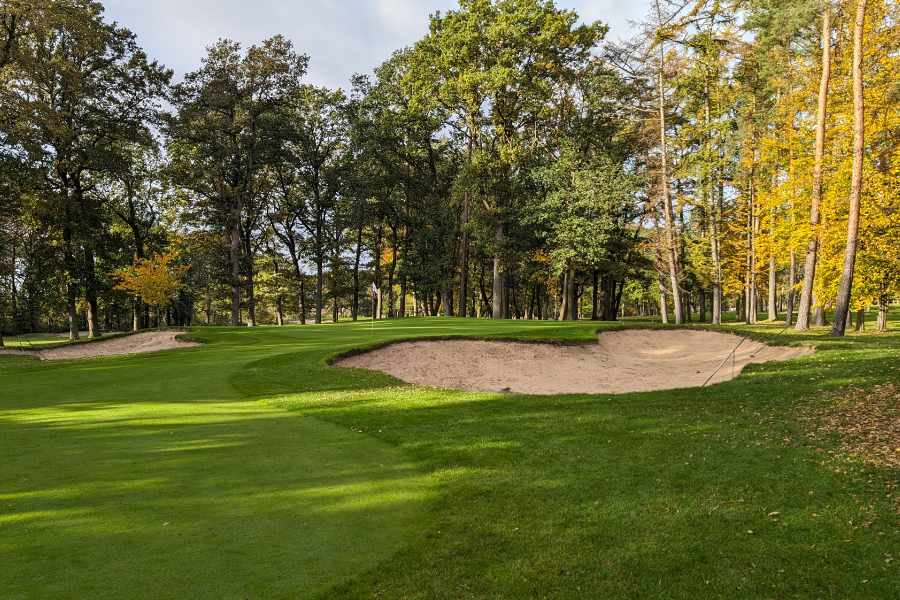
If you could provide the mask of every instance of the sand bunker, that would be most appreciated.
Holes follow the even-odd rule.
[[[598,344],[571,345],[461,340],[414,341],[394,344],[366,353],[340,359],[335,366],[378,370],[410,383],[435,387],[479,391],[503,391],[532,394],[603,393],[621,393],[701,386],[743,338],[734,335],[698,330],[629,330],[603,333],[598,336]],[[810,347],[775,347],[746,339],[735,354],[733,370],[731,358],[713,377],[710,383],[725,381],[737,376],[746,364],[785,360],[812,353]]]
[[[183,333],[179,331],[150,331],[88,343],[69,345],[42,350],[30,351],[4,350],[1,354],[37,356],[42,360],[65,360],[155,352],[163,350],[196,346],[196,343],[177,340],[177,336]]]

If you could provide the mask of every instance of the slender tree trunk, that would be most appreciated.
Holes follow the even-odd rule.
[[[373,273],[374,278],[373,281],[378,291],[378,299],[376,308],[376,312],[372,318],[377,320],[381,318],[381,298],[382,276],[381,263],[382,241],[382,236],[383,230],[380,224],[376,227],[376,236],[373,251],[374,266]]]
[[[63,258],[66,280],[66,309],[69,327],[69,339],[73,341],[78,340],[80,336],[79,320],[77,310],[78,287],[77,282],[77,269],[73,237],[73,232],[71,224],[73,221],[71,193],[67,188],[63,193],[62,199],[64,204],[65,220],[63,224]],[[68,180],[64,176],[63,181]]]
[[[301,272],[299,283],[298,302],[299,317],[301,325],[305,325],[307,312],[306,301],[305,278]]]
[[[883,295],[879,298],[878,309],[877,324],[876,328],[879,333],[887,332],[888,303],[887,296]]]
[[[95,270],[95,261],[93,251],[85,247],[84,252],[84,283],[85,297],[87,305],[87,315],[88,337],[92,339],[102,336],[98,322],[99,314],[97,294],[97,284]]]
[[[864,107],[863,74],[862,69],[866,0],[858,0],[854,28],[853,64],[852,68],[854,117],[853,124],[853,160],[849,201],[848,230],[841,280],[835,305],[835,316],[831,336],[844,336],[846,325],[847,313],[850,307],[857,249],[860,212],[860,201],[863,183],[862,178],[865,135],[864,126]]]
[[[774,253],[770,251],[768,281],[768,299],[767,301],[768,321],[777,321],[777,281],[776,272],[777,268]]]
[[[358,320],[359,310],[359,302],[360,288],[359,273],[361,257],[363,227],[361,223],[357,229],[356,244],[354,257],[353,280],[353,295],[351,309],[351,317],[354,322]]]
[[[755,237],[758,220],[755,209],[754,166],[751,170],[749,182],[746,248],[746,274],[745,323],[754,325],[757,321],[757,302],[756,267],[756,248]]]
[[[406,275],[404,274],[405,270],[401,269],[400,297],[399,310],[399,318],[406,318],[407,306],[407,291],[408,281]]]
[[[255,307],[256,309],[255,288],[255,274],[252,262],[252,257],[248,257],[247,272],[247,305],[248,315],[247,319],[248,323],[248,327],[255,327],[257,324]]]
[[[558,318],[559,321],[567,320],[569,312],[568,307],[569,296],[568,292],[569,286],[569,271],[567,268],[563,273],[560,283],[560,302]]]
[[[579,319],[579,303],[577,291],[576,272],[574,267],[570,265],[567,281],[567,291],[570,315],[570,320],[575,321]]]
[[[819,207],[822,196],[822,177],[824,158],[825,130],[827,111],[827,100],[830,80],[831,62],[831,15],[830,6],[826,3],[823,11],[821,39],[822,51],[822,60],[817,112],[815,150],[810,218],[811,234],[807,244],[807,249],[804,267],[804,280],[795,330],[802,331],[808,329],[816,270],[819,239],[818,229],[820,220]]]
[[[445,282],[442,286],[441,293],[441,303],[443,307],[443,317],[449,317],[453,316],[452,309],[450,303],[451,292],[450,294],[449,284]]]
[[[493,275],[492,288],[493,294],[492,305],[492,319],[502,319],[504,314],[503,297],[504,279],[500,254],[504,239],[504,231],[503,224],[499,222],[495,224],[495,230],[494,234],[496,247],[493,259]]]
[[[592,273],[592,309],[591,320],[597,321],[599,317],[598,307],[599,295],[598,285],[599,281],[599,271],[595,268]]]
[[[698,318],[699,322],[704,323],[706,322],[706,309],[707,307],[706,294],[705,290],[701,289],[698,292]]]
[[[790,264],[789,275],[787,285],[787,300],[785,325],[790,326],[792,325],[794,306],[796,296],[795,289],[797,273],[797,265],[796,252],[792,249],[790,253]]]
[[[459,316],[464,317],[468,317],[469,274],[469,261],[470,247],[468,230],[469,210],[470,199],[469,194],[467,190],[463,196],[463,204],[461,222],[461,246],[459,270],[459,280],[460,284],[459,295]]]
[[[658,298],[661,321],[664,325],[669,323],[667,306],[666,297],[666,292],[664,284],[660,281],[658,282],[659,288],[659,294]]]
[[[395,317],[395,301],[394,280],[397,264],[397,257],[399,250],[397,231],[396,226],[392,225],[391,230],[392,257],[388,270],[388,314],[389,318]]]
[[[241,296],[240,290],[241,286],[240,266],[241,250],[240,219],[240,208],[232,209],[232,224],[230,244],[231,288],[231,322],[232,326],[239,326],[241,322],[240,310]]]
[[[714,200],[714,217],[711,223],[711,250],[713,266],[712,305],[712,311],[711,320],[712,324],[722,324],[722,269],[720,256],[719,237],[719,224],[720,220],[723,191],[720,185]]]
[[[665,58],[664,45],[659,43],[659,67],[657,83],[660,136],[660,187],[665,215],[665,228],[667,259],[670,283],[672,291],[675,320],[676,324],[681,324],[684,318],[681,294],[679,283],[679,269],[673,220],[674,222],[673,210],[669,187],[668,174],[668,154],[666,134],[665,97],[664,73],[665,67]],[[657,11],[659,7],[657,2]]]
[[[322,319],[324,307],[323,303],[324,297],[324,249],[319,245],[316,257],[316,277],[315,300],[315,324],[322,324]],[[316,237],[319,237],[319,232]]]

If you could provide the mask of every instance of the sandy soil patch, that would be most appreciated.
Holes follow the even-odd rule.
[[[416,341],[393,344],[370,352],[340,359],[335,366],[382,371],[406,382],[436,387],[477,391],[502,391],[532,394],[600,393],[621,393],[701,386],[742,339],[738,336],[710,331],[666,330],[628,330],[600,333],[597,344],[569,345],[491,341],[453,340]],[[747,339],[735,353],[733,369],[731,360],[716,373],[710,383],[722,382],[736,377],[747,364],[786,360],[812,353],[810,347],[775,347]]]
[[[149,331],[126,336],[113,338],[89,343],[75,344],[49,349],[33,351],[1,350],[1,354],[37,356],[42,360],[65,360],[156,352],[163,350],[196,346],[196,343],[177,340],[177,336],[184,332],[178,331]]]

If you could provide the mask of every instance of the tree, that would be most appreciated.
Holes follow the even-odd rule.
[[[248,240],[252,240],[264,210],[262,190],[267,184],[268,172],[281,161],[285,142],[290,133],[285,120],[290,103],[297,97],[309,58],[295,52],[291,43],[280,35],[242,52],[240,44],[229,40],[221,40],[209,48],[202,67],[186,76],[183,82],[174,87],[173,96],[179,111],[167,120],[172,176],[175,182],[195,195],[189,219],[228,232],[230,240],[231,288],[231,323],[236,326],[241,322],[241,289],[248,288],[248,322],[255,325],[252,289],[253,260],[247,254]]]
[[[507,243],[507,234],[521,199],[516,197],[516,182],[521,173],[520,161],[525,160],[534,129],[560,81],[573,81],[606,29],[600,24],[578,25],[575,12],[557,9],[552,2],[539,0],[462,0],[459,10],[432,16],[429,34],[414,47],[411,57],[411,67],[404,82],[416,107],[438,105],[448,113],[448,126],[462,138],[465,148],[465,167],[473,183],[463,196],[463,231],[467,229],[473,203],[481,207],[480,218],[490,226],[489,252],[493,255],[493,318],[501,318],[504,312],[501,300],[505,290],[503,256]],[[469,255],[466,243],[462,253],[464,259]]]
[[[863,55],[866,0],[857,0],[857,5],[853,33],[853,64],[852,68],[853,88],[853,159],[852,176],[849,200],[849,212],[847,237],[841,281],[835,304],[835,315],[831,335],[836,336],[844,336],[847,318],[850,305],[857,251],[861,196],[863,184],[863,166],[865,135],[865,112],[863,92]]]
[[[828,0],[826,0],[822,13],[822,24],[821,45],[822,49],[821,68],[816,121],[815,164],[813,168],[813,185],[810,209],[810,224],[812,231],[808,241],[806,257],[804,265],[804,281],[800,301],[796,329],[800,331],[808,329],[817,262],[817,255],[819,240],[817,228],[820,220],[819,206],[822,198],[822,173],[824,157],[825,129],[827,114],[827,102],[831,72],[831,10]]]
[[[15,36],[13,61],[10,49],[4,50],[10,71],[9,82],[0,92],[0,122],[8,125],[5,142],[18,148],[29,168],[42,174],[45,191],[40,196],[44,218],[61,238],[70,338],[78,338],[77,299],[82,292],[87,300],[90,335],[99,335],[97,300],[99,287],[95,264],[96,248],[102,232],[100,199],[93,193],[97,174],[111,171],[124,144],[148,138],[150,126],[172,73],[148,59],[129,30],[104,22],[101,4],[87,0],[74,0],[64,3],[22,0],[13,4],[11,16],[4,15],[7,32],[24,27],[22,36],[7,33],[7,40]]]
[[[289,138],[280,161],[274,167],[276,182],[275,190],[279,208],[274,214],[278,225],[276,231],[292,252],[297,277],[302,279],[296,241],[296,226],[301,226],[308,241],[306,246],[316,267],[315,306],[315,323],[321,323],[324,304],[325,264],[330,249],[329,237],[336,240],[340,237],[335,218],[335,208],[340,195],[340,173],[343,168],[342,155],[346,147],[347,125],[344,93],[312,86],[303,86],[292,99],[287,115],[291,123]]]
[[[183,279],[190,265],[177,264],[178,254],[174,250],[158,254],[146,259],[136,259],[132,267],[120,269],[115,272],[116,288],[131,294],[150,305],[155,307],[157,326],[162,327],[160,307],[167,304],[183,285]]]

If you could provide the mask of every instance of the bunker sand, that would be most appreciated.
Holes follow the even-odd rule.
[[[701,386],[712,375],[711,384],[735,378],[747,364],[788,360],[813,353],[810,347],[776,347],[734,335],[708,331],[670,330],[628,330],[600,333],[597,344],[571,345],[493,341],[453,340],[416,341],[393,344],[373,351],[340,359],[334,366],[382,371],[408,383],[441,388],[546,395],[576,393],[604,394],[660,390]],[[726,358],[739,345],[732,364],[731,358],[716,372]]]
[[[97,341],[89,343],[68,345],[49,349],[34,351],[0,350],[1,354],[16,355],[36,356],[43,360],[63,360],[80,359],[109,356],[148,353],[171,349],[196,346],[200,344],[175,339],[183,332],[177,331],[149,331],[126,336]]]

